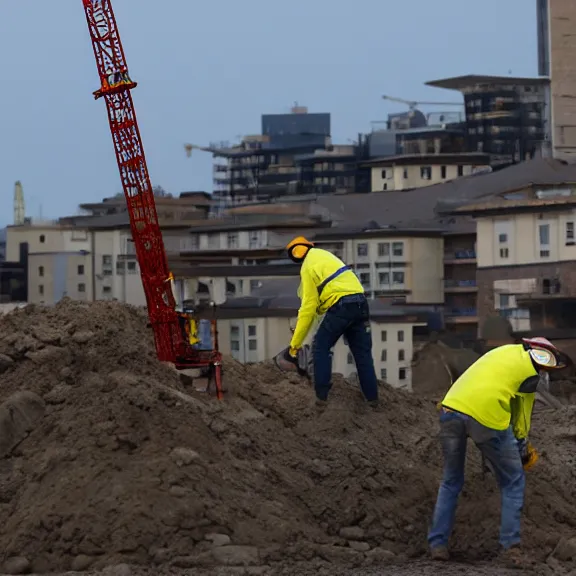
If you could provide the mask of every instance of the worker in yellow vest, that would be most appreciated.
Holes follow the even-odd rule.
[[[286,246],[289,257],[296,263],[301,264],[301,282],[299,293],[301,300],[297,323],[289,347],[285,352],[285,361],[297,363],[298,351],[302,346],[317,316],[325,315],[315,335],[312,347],[314,370],[314,383],[316,394],[316,408],[320,413],[325,409],[331,387],[332,369],[332,349],[341,336],[345,336],[355,361],[361,390],[369,405],[374,408],[378,408],[378,384],[373,360],[369,308],[363,287],[353,270],[332,253],[315,247],[313,243],[302,237],[297,237]]]
[[[545,338],[524,339],[521,343],[501,346],[482,356],[457,379],[441,402],[440,413],[440,436],[444,461],[444,469],[428,539],[432,559],[449,560],[448,542],[453,526],[458,498],[463,486],[467,439],[472,438],[493,470],[501,492],[502,509],[501,513],[500,542],[505,558],[513,565],[522,564],[522,556],[519,548],[521,516],[524,502],[525,472],[535,461],[537,454],[528,441],[536,389],[541,382],[549,380],[549,371],[566,367],[570,360]]]

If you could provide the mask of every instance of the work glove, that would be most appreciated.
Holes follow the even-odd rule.
[[[294,348],[290,347],[289,347],[285,349],[284,354],[284,359],[289,362],[294,363],[292,364],[298,365],[298,350]]]
[[[523,467],[525,471],[529,470],[534,466],[537,461],[539,457],[537,452],[531,443],[525,438],[517,441]]]

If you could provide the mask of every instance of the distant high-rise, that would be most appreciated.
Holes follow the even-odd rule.
[[[538,62],[539,75],[551,78],[546,100],[546,106],[550,140],[550,149],[554,157],[570,160],[576,158],[576,0],[537,0]]]

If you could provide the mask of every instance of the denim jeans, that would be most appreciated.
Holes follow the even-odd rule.
[[[467,442],[467,438],[471,437],[493,469],[501,494],[501,510],[500,543],[505,549],[518,544],[520,540],[520,529],[525,487],[525,476],[517,443],[511,428],[504,431],[493,430],[485,427],[472,418],[459,413],[442,410],[440,418],[440,436],[444,461],[443,477],[439,490],[428,540],[431,548],[447,545],[453,527],[458,498],[464,484],[464,472]]]
[[[374,401],[378,399],[378,384],[372,354],[372,338],[370,328],[368,303],[364,295],[358,294],[343,297],[327,311],[318,329],[313,342],[314,382],[317,399],[326,401],[331,387],[332,365],[332,349],[341,336],[345,336],[354,359],[362,392],[368,401]]]

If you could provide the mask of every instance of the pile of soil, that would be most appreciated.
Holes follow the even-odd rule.
[[[453,382],[471,366],[480,356],[476,351],[464,348],[452,348],[440,341],[425,343],[414,355],[412,366],[412,389],[416,394],[433,398],[440,401]]]
[[[318,417],[311,404],[313,395],[307,384],[296,377],[286,377],[270,364],[243,366],[227,358],[224,376],[230,392],[222,402],[198,391],[170,367],[157,362],[146,317],[141,311],[115,303],[83,304],[65,301],[53,308],[27,307],[0,318],[0,549],[11,572],[98,569],[123,562],[161,566],[202,567],[213,565],[256,566],[304,561],[327,562],[336,566],[375,565],[423,555],[426,550],[426,533],[441,471],[434,401],[382,386],[383,409],[380,413],[367,409],[357,388],[337,378],[327,411]],[[541,462],[530,474],[523,535],[528,550],[542,561],[562,538],[572,538],[576,522],[576,470],[574,414],[570,407],[535,417],[536,443],[542,453]],[[499,498],[493,478],[483,477],[476,451],[471,449],[467,483],[459,509],[454,551],[470,560],[493,558],[498,546]]]

